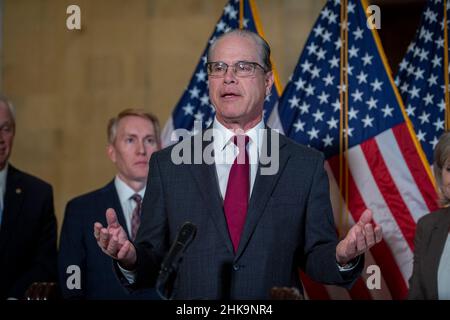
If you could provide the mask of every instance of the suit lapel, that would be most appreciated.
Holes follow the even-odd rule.
[[[230,252],[234,253],[233,246],[228,232],[228,228],[223,209],[223,202],[221,197],[216,173],[215,164],[207,164],[202,159],[201,164],[193,164],[187,165],[193,176],[204,202],[207,206],[207,210],[212,217],[213,222],[227,247]],[[208,144],[213,142],[207,141],[202,141],[202,154]],[[192,155],[195,155],[195,150],[192,148]],[[194,143],[192,147],[194,149]]]
[[[443,217],[443,219],[439,220],[434,226],[432,231],[428,248],[433,248],[433,250],[428,250],[428,257],[426,260],[431,262],[426,266],[429,271],[425,274],[428,276],[428,280],[425,282],[430,284],[429,290],[430,290],[431,299],[438,299],[438,286],[437,288],[438,269],[440,261],[446,241],[449,233],[450,221],[450,209],[447,209],[447,211]]]
[[[274,162],[266,163],[261,163],[261,157],[251,196],[245,224],[243,232],[241,236],[235,259],[238,259],[247,245],[255,228],[263,213],[272,192],[275,187],[283,169],[290,156],[285,147],[285,142],[279,139],[278,133],[266,127],[261,154],[269,155],[272,159],[277,159],[277,151],[279,156],[278,158],[279,164],[277,172],[273,174],[262,174],[262,170],[267,170]],[[274,136],[278,139],[279,145],[278,149],[274,144],[275,154],[271,154],[272,139]]]
[[[21,209],[23,202],[24,194],[26,191],[24,187],[21,183],[20,172],[11,165],[9,165],[8,170],[6,182],[6,187],[4,199],[4,206],[1,229],[0,232],[0,252],[3,252],[3,248],[6,244],[11,232],[14,230],[14,226],[16,225],[21,213]]]

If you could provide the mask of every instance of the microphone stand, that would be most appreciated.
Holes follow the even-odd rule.
[[[180,260],[181,260],[184,252],[190,244],[195,236],[196,232],[196,226],[190,222],[185,222],[180,229],[176,238],[166,256],[162,262],[160,271],[156,282],[155,289],[162,300],[171,300],[173,296],[173,286],[176,276]]]

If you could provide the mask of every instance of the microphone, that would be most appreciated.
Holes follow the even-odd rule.
[[[188,221],[183,224],[178,233],[175,240],[172,245],[164,259],[161,265],[161,267],[156,283],[156,289],[161,298],[165,300],[169,299],[166,294],[161,294],[160,288],[164,288],[170,276],[178,269],[178,265],[181,259],[184,252],[194,238],[196,233],[196,226]],[[166,293],[171,290],[162,290]]]

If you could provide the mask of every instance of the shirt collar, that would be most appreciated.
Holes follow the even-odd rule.
[[[233,131],[227,128],[217,120],[216,116],[213,123],[213,128],[215,131],[213,132],[214,142],[214,150],[222,150],[231,142],[231,138],[236,134]],[[257,142],[257,147],[259,152],[260,152],[263,140],[263,135],[265,127],[263,119],[253,127],[244,133],[250,138],[250,144]]]
[[[8,168],[9,166],[7,162],[5,166],[0,172],[0,188],[1,192],[5,193],[6,187],[6,183]]]
[[[120,178],[117,174],[114,181],[114,182],[119,198],[120,202],[123,203],[129,200],[133,195],[137,193],[138,194],[143,198],[145,193],[146,187],[145,187],[138,192],[135,191],[130,187],[122,180]]]

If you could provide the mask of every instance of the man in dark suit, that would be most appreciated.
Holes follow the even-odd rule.
[[[160,132],[159,123],[156,117],[141,110],[127,109],[118,114],[115,118],[111,119],[108,126],[108,141],[107,154],[118,170],[115,178],[103,188],[75,198],[67,204],[60,240],[59,271],[61,289],[65,298],[78,299],[147,299],[158,298],[154,290],[140,290],[130,293],[123,288],[113,271],[111,259],[102,253],[97,244],[92,232],[92,225],[97,221],[105,221],[104,212],[109,208],[114,208],[121,225],[126,226],[127,238],[134,239],[140,217],[141,200],[144,195],[148,173],[149,161],[153,152],[160,149]]]
[[[235,30],[220,37],[210,48],[207,65],[210,98],[217,112],[211,130],[156,153],[151,160],[147,195],[144,201],[143,221],[135,243],[128,241],[113,211],[106,211],[108,225],[105,229],[101,223],[94,224],[94,231],[99,245],[104,252],[118,261],[118,268],[132,289],[154,284],[162,259],[173,242],[180,227],[187,220],[198,226],[195,238],[186,250],[173,283],[174,299],[268,299],[272,287],[294,287],[302,291],[297,268],[301,267],[309,276],[320,282],[350,286],[361,271],[364,259],[359,256],[381,239],[381,227],[372,225],[371,211],[367,211],[342,241],[337,241],[330,202],[328,180],[323,166],[324,159],[321,153],[300,145],[266,128],[263,122],[263,105],[273,83],[269,45],[256,34],[241,30]],[[197,162],[190,163],[189,150]],[[198,139],[203,142],[203,147],[198,148]],[[270,156],[265,156],[265,150],[270,150]]]
[[[14,168],[8,161],[12,149],[15,132],[15,118],[13,105],[6,97],[0,96],[0,264],[1,268],[0,279],[0,299],[11,298],[20,299],[24,297],[27,288],[35,282],[49,282],[56,281],[57,229],[54,211],[52,187],[48,183]]]

